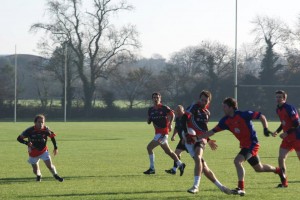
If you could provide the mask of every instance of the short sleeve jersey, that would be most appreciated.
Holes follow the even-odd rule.
[[[148,111],[148,118],[153,124],[155,130],[155,134],[159,134],[157,133],[164,134],[168,134],[169,130],[169,124],[168,115],[169,115],[174,112],[167,106],[160,104],[158,106],[154,106],[149,108]]]
[[[202,130],[207,131],[208,129],[208,124],[207,126],[210,117],[210,113],[208,109],[206,108],[201,108],[200,104],[196,103],[197,104],[193,104],[186,109],[186,111],[190,113],[191,115],[189,116],[192,126],[196,128],[196,130]]]
[[[291,104],[284,103],[282,106],[278,107],[277,106],[276,112],[280,119],[283,130],[284,131],[286,132],[287,131],[294,126],[294,124],[300,123],[299,122],[299,116],[297,111],[294,106],[290,105]]]
[[[56,136],[53,132],[46,127],[41,130],[37,129],[33,126],[27,129],[21,134],[24,138],[28,138],[28,142],[32,142],[32,146],[29,150],[29,154],[31,157],[35,157],[40,155],[42,154],[47,150],[48,150],[46,143],[47,143],[47,138],[49,137],[51,138]]]
[[[236,110],[233,117],[227,116],[223,117],[219,122],[215,128],[213,128],[213,132],[218,132],[224,130],[228,130],[233,133],[235,137],[239,140],[240,144],[240,148],[248,148],[250,149],[257,145],[258,143],[257,135],[252,122],[252,119],[259,119],[262,113],[258,112],[248,111],[242,111]]]

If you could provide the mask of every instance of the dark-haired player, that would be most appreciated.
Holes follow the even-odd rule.
[[[277,130],[273,134],[274,138],[278,134],[283,130],[283,133],[280,134],[280,138],[282,138],[282,142],[280,146],[278,159],[279,165],[283,173],[283,178],[282,176],[281,183],[277,186],[283,188],[288,187],[288,182],[286,176],[286,163],[285,163],[288,153],[295,150],[299,160],[300,160],[300,137],[299,116],[297,110],[295,107],[287,103],[286,102],[287,98],[287,94],[284,90],[279,90],[275,92],[276,96],[277,106],[276,112],[279,117],[281,123]]]
[[[270,165],[261,163],[258,155],[259,145],[258,139],[251,120],[259,119],[263,126],[265,135],[271,133],[268,129],[268,124],[267,120],[265,116],[259,112],[253,111],[242,111],[238,110],[238,104],[236,100],[232,98],[226,98],[223,102],[223,110],[225,115],[213,129],[203,134],[196,137],[201,138],[206,138],[211,136],[220,131],[224,130],[228,130],[233,133],[235,137],[239,140],[241,149],[237,156],[235,157],[234,162],[237,171],[238,179],[238,186],[233,192],[234,194],[245,195],[245,188],[244,184],[245,170],[243,164],[246,160],[256,172],[273,172],[282,176],[281,168],[276,168]]]
[[[171,157],[176,163],[179,167],[180,172],[180,176],[182,176],[184,172],[185,164],[181,162],[177,156],[170,148],[168,142],[168,134],[172,129],[172,124],[174,117],[174,112],[169,107],[162,104],[161,101],[161,94],[157,92],[156,92],[152,94],[152,96],[153,106],[148,109],[148,121],[147,119],[148,124],[153,124],[155,131],[155,135],[152,141],[147,145],[147,149],[150,161],[150,167],[146,172],[145,170],[144,174],[155,174],[155,168],[154,164],[155,160],[155,156],[153,150],[158,146],[159,146],[163,149],[165,153]]]
[[[203,156],[204,149],[207,142],[207,140],[205,139],[194,141],[194,138],[188,134],[188,129],[190,128],[197,132],[204,130],[208,130],[207,124],[210,117],[210,113],[207,108],[210,103],[212,96],[209,91],[204,90],[199,94],[199,99],[196,103],[189,106],[186,113],[183,109],[179,110],[181,117],[181,126],[183,137],[184,142],[185,140],[185,146],[191,156],[194,160],[195,164],[194,173],[194,183],[192,187],[186,191],[193,194],[198,193],[202,171],[206,177],[211,181],[223,192],[227,194],[231,194],[231,191],[227,187],[222,185],[218,180],[213,172],[209,168],[206,162],[204,161]],[[214,140],[209,140],[209,145],[214,151],[217,147]]]
[[[56,167],[52,163],[50,155],[48,151],[47,142],[48,137],[50,138],[54,146],[54,151],[53,149],[54,156],[57,155],[58,151],[56,142],[55,137],[56,136],[45,124],[45,115],[37,115],[34,120],[34,126],[27,128],[23,133],[19,135],[17,139],[19,142],[28,146],[29,159],[28,161],[32,166],[33,172],[36,176],[36,181],[40,182],[42,176],[39,165],[39,160],[42,159],[56,180],[62,182],[65,180],[57,174]],[[23,139],[27,138],[27,140]]]

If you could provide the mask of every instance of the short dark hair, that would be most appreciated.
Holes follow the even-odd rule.
[[[41,114],[37,114],[39,115],[36,115],[34,119],[34,123],[36,123],[39,118],[40,120],[40,118],[45,120],[45,115]]]
[[[152,95],[152,99],[154,95],[160,96],[161,98],[161,94],[158,92],[153,92]]]
[[[239,109],[238,108],[238,104],[236,99],[229,97],[228,97],[224,99],[223,104],[225,104],[230,107],[231,107],[235,110]]]
[[[287,97],[287,93],[285,91],[281,90],[278,90],[274,93],[277,94],[282,94],[285,100]]]
[[[200,96],[204,96],[207,97],[211,102],[212,96],[211,92],[210,92],[206,90],[202,90],[199,96],[200,99],[202,97]]]

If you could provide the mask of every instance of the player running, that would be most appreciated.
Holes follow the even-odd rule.
[[[280,90],[275,92],[276,96],[277,106],[276,112],[280,119],[281,123],[277,130],[272,134],[274,137],[282,131],[284,132],[280,134],[280,138],[282,138],[282,142],[280,146],[278,159],[279,165],[283,173],[281,180],[281,184],[278,185],[279,188],[284,188],[288,187],[288,183],[286,175],[286,163],[285,163],[288,153],[295,150],[299,160],[300,160],[300,137],[299,116],[297,110],[295,107],[287,103],[286,104],[287,96],[287,92]]]
[[[203,158],[203,153],[207,140],[205,139],[195,141],[193,137],[189,133],[190,128],[199,134],[201,130],[208,130],[207,124],[210,116],[210,112],[207,108],[211,100],[211,92],[203,90],[199,96],[199,101],[195,104],[191,105],[184,114],[182,109],[180,114],[182,115],[181,120],[183,139],[185,142],[185,146],[188,151],[193,159],[195,163],[194,174],[194,182],[193,187],[186,191],[193,194],[198,193],[202,171],[207,178],[211,181],[223,192],[227,194],[231,194],[231,190],[221,184],[215,176],[214,174],[209,168]],[[218,147],[213,140],[210,140],[209,143],[212,149],[214,150]]]
[[[33,172],[36,176],[36,181],[40,182],[42,177],[39,165],[39,160],[42,159],[47,167],[53,175],[56,180],[62,182],[65,180],[58,175],[55,167],[52,163],[50,155],[48,151],[47,142],[47,138],[49,137],[53,144],[54,148],[53,152],[54,156],[58,154],[58,150],[55,138],[56,135],[45,125],[45,115],[37,115],[34,120],[34,126],[30,127],[24,131],[21,135],[19,135],[17,139],[19,142],[28,146],[29,159],[28,161],[32,166]],[[23,139],[28,138],[27,141]]]
[[[148,124],[153,124],[155,131],[155,136],[153,140],[147,145],[147,149],[150,161],[150,167],[146,172],[145,170],[144,174],[155,174],[155,165],[154,167],[155,160],[155,156],[153,150],[155,148],[158,146],[161,146],[165,153],[171,157],[176,163],[179,167],[180,172],[180,176],[182,176],[184,172],[185,165],[186,164],[181,162],[177,156],[170,148],[168,142],[168,134],[172,129],[172,124],[174,117],[174,113],[169,107],[162,104],[161,101],[161,94],[157,92],[156,92],[152,94],[152,99],[154,106],[150,107],[148,111]]]
[[[181,118],[185,112],[183,107],[182,105],[178,105],[175,110],[175,126],[173,130],[173,134],[171,138],[171,141],[175,141],[175,138],[178,133],[180,139],[176,147],[175,152],[175,153],[180,160],[181,156],[181,153],[184,151],[186,151],[185,144],[182,138],[182,131]],[[165,170],[167,173],[175,175],[178,167],[176,162],[174,160],[173,168],[169,169],[170,170]]]
[[[268,124],[267,120],[265,116],[259,112],[251,111],[242,111],[238,110],[238,104],[236,100],[232,98],[226,98],[223,102],[223,110],[225,115],[213,129],[209,131],[204,134],[197,136],[197,138],[206,138],[211,136],[218,132],[225,130],[228,130],[233,133],[235,137],[239,140],[241,150],[235,158],[234,163],[237,171],[238,179],[238,187],[232,191],[233,193],[243,196],[245,195],[245,184],[244,186],[245,170],[243,164],[246,160],[256,172],[273,172],[281,176],[282,176],[281,168],[276,168],[270,165],[261,163],[258,155],[259,145],[258,139],[251,120],[259,119],[263,126],[265,135],[271,133],[268,129]]]

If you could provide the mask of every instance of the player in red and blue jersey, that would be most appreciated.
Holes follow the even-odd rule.
[[[176,163],[179,167],[180,172],[180,176],[182,176],[184,172],[185,165],[186,164],[181,162],[177,156],[170,148],[168,142],[168,134],[172,129],[172,124],[174,117],[174,112],[169,107],[162,104],[161,101],[161,94],[157,92],[156,92],[152,94],[152,100],[154,105],[148,109],[148,121],[147,119],[148,124],[153,124],[155,131],[155,135],[152,141],[147,145],[147,149],[150,161],[150,167],[146,172],[145,170],[144,174],[155,174],[155,169],[154,165],[155,157],[153,150],[158,146],[161,146],[165,153],[171,157]]]
[[[262,123],[264,130],[264,134],[268,134],[272,133],[268,129],[268,124],[267,120],[265,116],[259,112],[253,111],[242,111],[238,110],[238,105],[236,100],[232,98],[226,98],[223,102],[223,110],[225,115],[213,129],[203,134],[196,137],[201,138],[206,138],[211,136],[220,131],[227,130],[233,133],[235,137],[239,140],[241,150],[235,158],[234,163],[237,170],[238,180],[238,186],[233,192],[234,194],[245,195],[245,188],[244,184],[245,170],[243,164],[246,160],[256,172],[273,172],[277,174],[282,175],[280,169],[267,164],[262,164],[258,156],[259,144],[256,132],[253,126],[252,120],[256,120],[259,119]]]
[[[300,134],[299,119],[299,115],[296,108],[290,104],[286,103],[287,98],[287,94],[284,90],[279,90],[275,92],[277,104],[276,112],[279,117],[281,123],[277,130],[273,134],[274,137],[282,131],[284,132],[280,134],[280,138],[282,138],[282,142],[280,146],[278,159],[279,165],[284,175],[281,179],[281,184],[278,185],[278,187],[283,188],[288,187],[288,182],[286,176],[286,163],[285,163],[288,153],[294,150],[296,151],[299,161],[300,159]]]
[[[34,120],[35,125],[26,129],[23,133],[19,135],[17,139],[19,142],[28,146],[29,159],[28,161],[32,166],[33,172],[36,176],[36,181],[40,182],[42,177],[39,165],[39,160],[42,159],[52,174],[53,174],[54,178],[61,182],[65,180],[57,174],[56,167],[52,163],[50,155],[48,151],[47,142],[48,137],[50,138],[54,146],[54,151],[53,149],[54,156],[57,155],[58,151],[54,132],[49,129],[45,124],[45,115],[37,115]],[[23,139],[28,138],[25,140]]]

